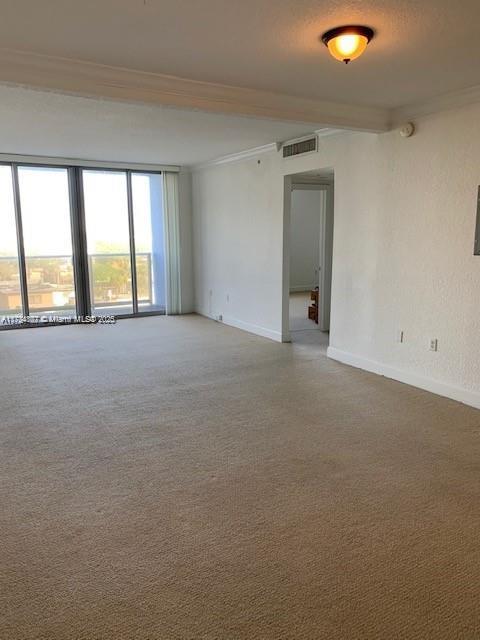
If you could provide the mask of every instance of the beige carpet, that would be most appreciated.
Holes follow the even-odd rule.
[[[64,327],[0,333],[1,386],[0,637],[4,640],[233,640],[480,639],[480,412],[404,385],[337,364],[303,346],[281,345],[196,317],[123,320],[113,327]]]

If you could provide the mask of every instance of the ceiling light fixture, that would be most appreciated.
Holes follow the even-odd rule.
[[[332,29],[326,32],[322,35],[321,39],[328,49],[331,55],[336,59],[342,61],[347,64],[352,60],[358,58],[365,50],[368,44],[374,35],[374,31],[368,27],[356,25],[350,25],[348,26],[343,26]]]

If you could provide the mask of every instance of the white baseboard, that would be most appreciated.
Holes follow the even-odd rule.
[[[480,393],[460,388],[423,376],[398,369],[394,367],[347,352],[332,347],[328,347],[327,352],[328,357],[348,365],[362,369],[413,386],[417,387],[435,394],[455,400],[478,409],[480,409]]]
[[[229,316],[223,315],[221,323],[256,335],[270,339],[277,342],[283,342],[281,331],[276,331],[254,324],[243,321]],[[203,316],[216,321],[216,317],[201,310],[197,310],[196,313]]]
[[[289,288],[290,293],[299,292],[308,292],[312,291],[315,287],[317,285],[297,285],[293,286],[290,286],[290,290]]]

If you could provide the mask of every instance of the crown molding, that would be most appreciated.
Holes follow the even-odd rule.
[[[283,144],[292,141],[289,140],[285,141],[272,143],[252,148],[236,153],[226,155],[204,162],[188,167],[190,171],[194,171],[219,165],[227,164],[244,160],[255,157],[262,154],[280,150]],[[306,133],[303,137],[307,137],[310,135],[315,135],[319,138],[329,137],[335,135],[342,135],[348,132],[344,130],[338,129],[328,129],[318,129],[311,133]]]
[[[389,130],[389,111],[384,109],[308,99],[270,92],[191,80],[165,75],[22,51],[0,48],[0,82],[91,97],[195,109],[226,114],[252,116],[285,121],[314,124],[318,127],[334,127],[376,132]]]
[[[412,120],[444,111],[460,108],[480,102],[480,85],[476,85],[459,91],[447,93],[423,102],[391,110],[391,119],[393,127],[399,126],[408,120]]]
[[[348,133],[348,130],[331,128],[326,128],[324,129],[319,129],[314,131],[315,134],[320,138],[328,137]]]
[[[219,157],[212,160],[193,165],[189,167],[191,171],[196,171],[214,166],[233,163],[255,157],[267,153],[279,151],[277,143],[272,143],[245,150],[240,152]]]

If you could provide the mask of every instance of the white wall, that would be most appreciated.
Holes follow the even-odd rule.
[[[290,249],[290,291],[304,291],[312,289],[318,282],[319,256],[321,191],[312,189],[293,189],[291,196]]]
[[[278,337],[282,332],[282,298],[279,281],[282,269],[283,175],[315,169],[335,170],[335,219],[330,347],[330,356],[448,395],[480,407],[480,257],[473,256],[477,188],[480,181],[480,104],[464,108],[427,117],[417,122],[417,133],[410,139],[402,139],[397,132],[377,135],[348,133],[321,139],[319,153],[283,161],[276,153],[261,156],[261,166],[255,158],[198,171],[194,178],[194,201],[197,308],[202,312],[208,311],[208,291],[213,290],[212,310],[224,310],[227,289],[235,301],[229,309],[229,317],[253,330],[260,324],[263,333]],[[429,338],[439,338],[439,352],[429,352]],[[395,342],[398,329],[405,331],[405,344]],[[281,285],[288,291],[288,280]]]
[[[196,309],[201,313],[210,317],[222,314],[225,322],[276,339],[281,340],[282,320],[278,305],[282,295],[282,247],[283,229],[280,223],[283,199],[282,178],[279,174],[276,155],[267,154],[239,163],[220,165],[202,169],[193,175],[194,245],[194,261]]]

